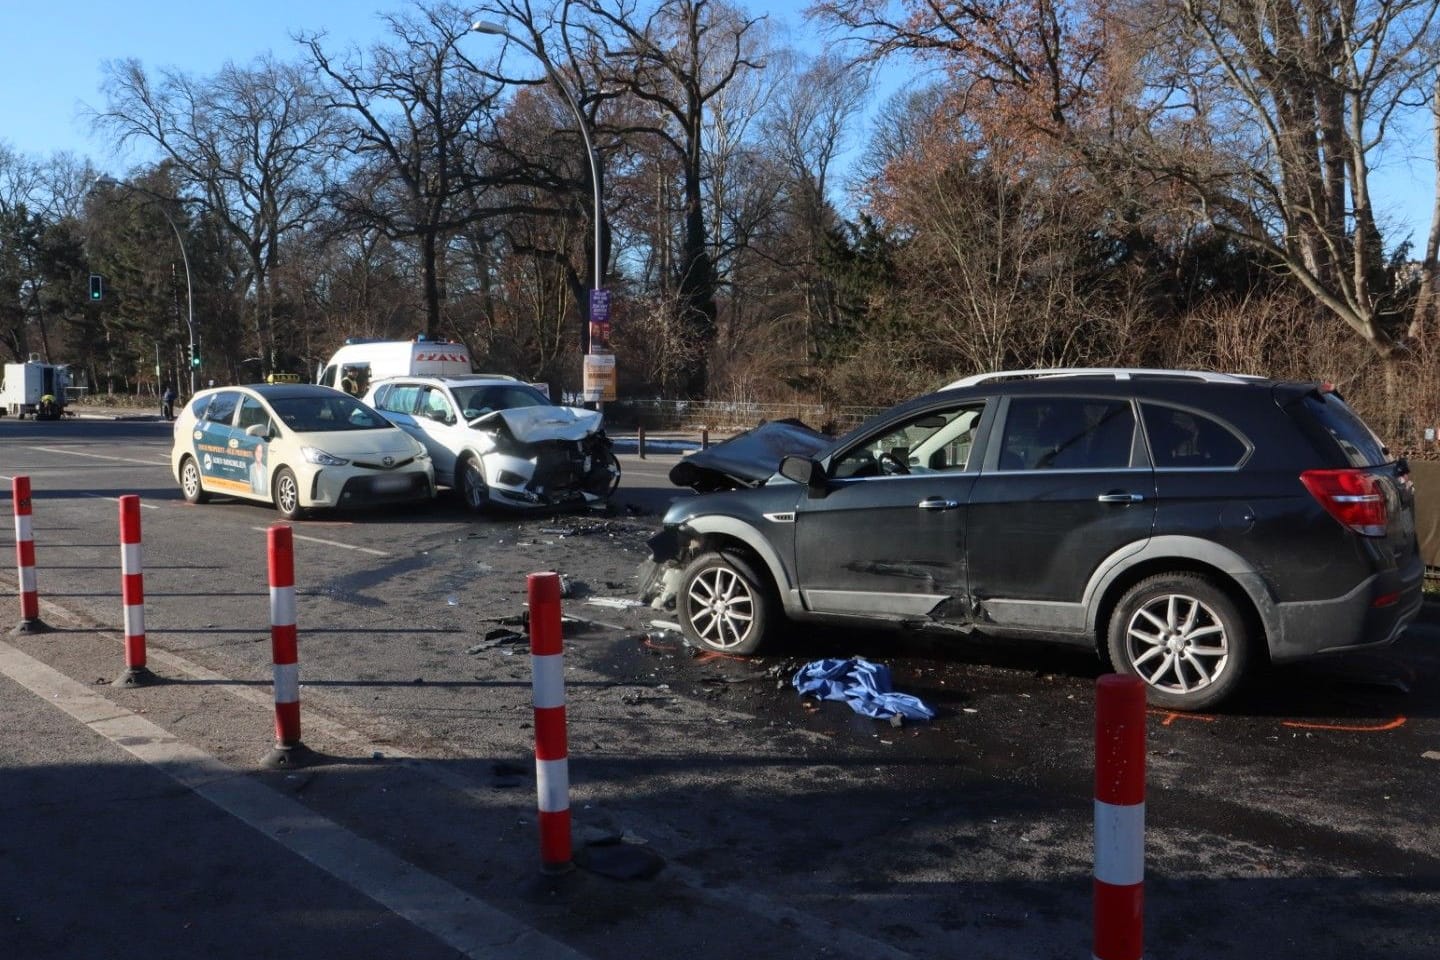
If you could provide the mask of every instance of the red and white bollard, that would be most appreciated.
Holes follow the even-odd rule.
[[[294,767],[303,759],[304,751],[301,742],[298,653],[292,529],[288,525],[274,524],[268,530],[268,558],[276,743],[265,764],[272,767]]]
[[[40,619],[35,570],[35,555],[32,526],[31,484],[28,476],[17,476],[12,479],[12,496],[21,616],[14,632],[21,633],[41,632],[48,628]]]
[[[530,573],[527,578],[534,710],[536,772],[542,869],[546,872],[560,872],[569,868],[572,860],[571,822],[569,807],[568,753],[566,723],[563,652],[561,622],[561,587],[558,572]]]
[[[1143,948],[1143,909],[1146,692],[1144,682],[1134,675],[1108,674],[1097,679],[1094,809],[1093,956],[1096,960],[1141,960]]]
[[[119,522],[121,547],[122,591],[126,672],[115,684],[123,686],[141,685],[155,678],[147,667],[141,539],[140,498],[136,495],[124,495],[119,498]]]

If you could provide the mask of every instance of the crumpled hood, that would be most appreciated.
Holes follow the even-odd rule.
[[[668,473],[672,483],[702,492],[758,486],[774,475],[782,458],[787,455],[814,456],[832,443],[834,439],[794,419],[782,419],[767,422],[684,458]]]
[[[552,440],[579,441],[599,431],[602,426],[603,416],[602,412],[570,407],[552,406],[534,406],[506,409],[492,412],[470,422],[470,426],[480,429],[495,425],[497,418],[501,420],[515,439],[523,443],[531,443]]]

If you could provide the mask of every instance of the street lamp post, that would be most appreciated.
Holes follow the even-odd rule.
[[[603,262],[601,242],[602,232],[602,213],[599,169],[590,133],[586,121],[576,98],[549,61],[539,50],[507,31],[502,25],[486,21],[476,21],[471,28],[471,32],[505,37],[536,57],[542,64],[550,80],[559,90],[575,118],[585,147],[592,180],[594,235],[594,269],[592,290],[603,289]],[[588,352],[594,352],[594,345],[590,343]],[[589,304],[587,304],[587,321],[589,318]]]
[[[171,227],[181,251],[186,278],[187,290],[187,327],[189,343],[189,376],[191,397],[196,391],[196,379],[194,359],[196,355],[196,335],[193,308],[193,287],[187,251],[178,225],[165,208],[164,202],[166,198],[140,187],[118,181],[111,177],[101,176],[95,180],[97,186],[116,187],[131,190],[151,198]]]

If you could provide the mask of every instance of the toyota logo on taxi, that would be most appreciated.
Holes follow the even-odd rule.
[[[386,455],[382,459],[382,465],[387,468],[393,466],[394,462],[394,457]]]

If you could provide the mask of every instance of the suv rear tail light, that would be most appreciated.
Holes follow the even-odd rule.
[[[1386,500],[1379,481],[1374,475],[1359,469],[1338,469],[1334,470],[1309,470],[1301,473],[1300,480],[1315,499],[1336,519],[1351,530],[1365,536],[1380,537],[1386,534],[1388,515]]]

